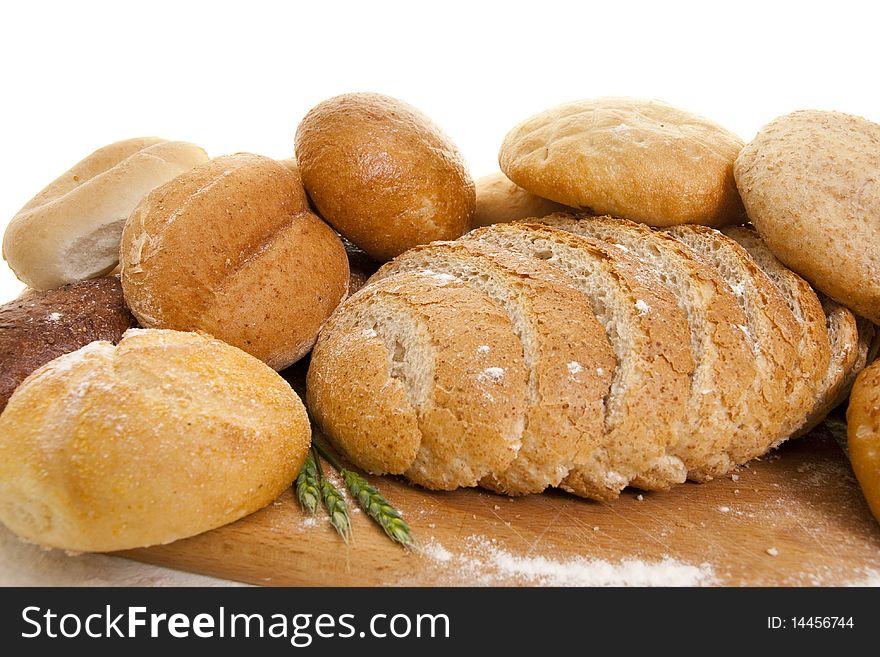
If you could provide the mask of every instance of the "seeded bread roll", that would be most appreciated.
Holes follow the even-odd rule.
[[[691,379],[687,417],[689,428],[681,434],[681,443],[676,447],[688,469],[689,479],[705,481],[730,470],[731,462],[727,452],[732,441],[741,442],[746,438],[737,435],[745,430],[742,415],[750,411],[743,404],[745,392],[752,386],[756,375],[754,359],[746,335],[737,327],[746,325],[746,318],[730,289],[713,267],[694,251],[665,233],[652,230],[645,225],[609,217],[579,217],[569,214],[555,214],[544,218],[541,222],[555,228],[605,241],[636,258],[655,271],[687,317],[690,330],[689,343],[695,366]]]
[[[832,299],[876,323],[880,323],[880,224],[880,125],[863,118],[835,112],[803,110],[775,119],[761,129],[753,141],[744,148],[737,158],[734,172],[749,218],[775,255],[784,263]]]
[[[409,250],[381,268],[372,279],[372,283],[403,272],[450,275],[494,299],[504,309],[522,345],[524,361],[529,373],[529,399],[521,448],[511,465],[504,471],[482,479],[481,486],[512,495],[541,492],[549,486],[555,486],[579,463],[584,462],[600,444],[603,431],[604,399],[608,392],[615,365],[614,356],[603,329],[595,318],[586,299],[554,268],[537,260],[480,243],[436,242]],[[477,350],[488,354],[490,345],[479,345]]]
[[[476,209],[471,223],[472,227],[487,226],[496,223],[504,223],[527,218],[540,218],[552,213],[568,210],[566,206],[530,193],[509,180],[503,173],[498,172],[480,178],[475,182],[476,194]]]
[[[773,282],[788,305],[798,324],[800,335],[797,351],[801,378],[795,382],[792,405],[800,407],[802,403],[812,408],[821,394],[820,387],[828,372],[830,361],[830,345],[825,314],[820,301],[808,283],[781,263],[754,230],[743,227],[727,227],[723,232],[743,247]],[[780,431],[786,438],[800,428],[805,418],[801,415],[793,415]]]
[[[704,227],[687,225],[669,229],[670,234],[704,256],[715,268],[730,287],[745,313],[747,324],[739,329],[746,333],[752,348],[759,374],[745,403],[750,412],[745,417],[754,429],[739,435],[746,441],[742,444],[732,443],[730,449],[731,459],[738,464],[759,456],[788,437],[785,431],[798,417],[801,421],[809,413],[813,400],[795,399],[794,390],[800,378],[797,349],[801,338],[798,323],[776,286],[742,247],[719,231]]]
[[[21,281],[36,289],[49,289],[80,280],[102,276],[112,271],[118,263],[120,236],[125,222],[132,210],[149,191],[209,159],[201,148],[185,142],[170,142],[155,138],[138,138],[115,143],[97,150],[54,181],[24,206],[9,223],[3,239],[3,256]]]
[[[34,370],[57,357],[75,350],[95,340],[103,340],[115,343],[119,341],[126,330],[137,325],[124,303],[121,286],[117,276],[94,279],[66,285],[51,290],[39,291],[28,289],[18,298],[0,306],[0,412],[16,388]]]
[[[453,143],[426,116],[410,105],[391,97],[369,93],[351,93],[331,98],[314,107],[301,122],[296,132],[296,155],[303,182],[320,215],[343,235],[375,259],[385,261],[416,245],[460,236],[469,226],[475,205],[474,186],[463,160]]]
[[[687,470],[676,448],[682,441],[690,376],[694,367],[687,341],[680,338],[689,334],[686,317],[655,273],[639,264],[634,258],[608,245],[546,226],[516,223],[496,225],[473,231],[462,240],[486,243],[544,260],[560,269],[587,298],[596,317],[602,325],[614,350],[617,364],[606,404],[605,434],[601,447],[594,451],[588,463],[571,472],[562,483],[563,488],[580,495],[602,499],[614,498],[629,483],[650,490],[663,489],[686,480]]]
[[[153,191],[137,207],[126,224],[122,239],[122,283],[127,303],[143,327],[204,331],[248,352],[280,371],[310,351],[321,325],[347,292],[349,273],[345,251],[337,233],[309,211],[305,193],[290,169],[271,159],[249,154],[240,154],[213,159]]]
[[[655,226],[695,223],[717,226],[745,222],[745,213],[733,177],[733,164],[743,144],[741,139],[712,121],[656,100],[609,97],[571,102],[546,110],[517,125],[505,137],[499,155],[500,168],[514,183],[536,195],[596,214],[608,214]]]
[[[876,362],[859,374],[853,386],[847,413],[847,428],[849,453],[852,466],[872,513],[880,522],[880,362]]]
[[[253,357],[222,342],[198,334],[159,330],[129,330],[118,346],[100,340],[38,368],[15,392],[0,418],[0,520],[24,539],[52,547],[78,551],[112,551],[169,542],[230,523],[264,506],[289,487],[302,464],[310,442],[309,420],[298,397],[281,377]]]
[[[314,419],[331,442],[359,466],[375,474],[401,474],[425,488],[446,490],[475,485],[484,477],[505,472],[521,447],[528,396],[528,374],[522,358],[522,347],[505,312],[495,301],[450,275],[403,273],[370,285],[346,301],[329,320],[314,349],[307,378],[307,400]]]

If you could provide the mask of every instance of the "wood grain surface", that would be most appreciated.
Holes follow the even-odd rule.
[[[824,427],[728,477],[705,484],[684,484],[664,493],[641,494],[629,490],[615,503],[595,503],[557,492],[513,499],[474,489],[443,493],[428,492],[391,477],[372,479],[410,522],[421,548],[411,553],[391,543],[363,513],[353,513],[353,543],[345,548],[322,515],[312,518],[302,512],[290,490],[270,506],[232,525],[168,545],[120,553],[132,559],[255,584],[270,585],[589,585],[614,584],[731,585],[823,585],[880,584],[880,527],[870,514],[844,455]]]

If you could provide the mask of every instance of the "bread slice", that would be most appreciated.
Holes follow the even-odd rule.
[[[307,378],[307,403],[316,422],[331,442],[352,460],[371,472],[400,474],[427,488],[447,490],[475,485],[485,476],[506,471],[520,449],[528,392],[528,373],[523,361],[522,346],[501,306],[474,288],[445,275],[400,274],[362,289],[345,302],[329,319],[314,350]]]
[[[594,451],[587,463],[580,464],[561,484],[563,488],[579,495],[602,499],[614,498],[629,483],[648,489],[664,489],[686,478],[687,469],[674,449],[681,441],[680,432],[685,429],[686,403],[693,364],[687,342],[680,337],[688,334],[687,319],[655,273],[640,266],[634,258],[610,246],[546,226],[529,224],[499,224],[469,232],[461,241],[487,243],[544,260],[560,269],[587,298],[594,314],[603,326],[615,353],[617,363],[606,403],[605,434],[602,447]]]
[[[732,290],[746,316],[746,325],[739,327],[751,343],[759,374],[743,402],[743,417],[750,429],[737,435],[744,439],[742,443],[732,442],[729,453],[732,460],[739,464],[762,455],[786,436],[784,432],[793,417],[805,417],[811,406],[803,399],[793,406],[794,389],[799,379],[797,348],[800,341],[800,330],[794,316],[775,285],[745,250],[733,240],[716,230],[704,226],[684,225],[668,229],[669,233],[705,257],[716,269]]]
[[[735,225],[721,231],[744,248],[776,286],[798,323],[800,330],[800,339],[798,345],[798,356],[800,379],[795,382],[791,403],[795,408],[804,404],[813,409],[822,394],[822,384],[828,373],[831,358],[829,336],[826,324],[826,316],[819,299],[809,284],[779,261],[755,230]],[[782,437],[786,438],[802,427],[806,418],[802,415],[793,414],[781,431]]]
[[[672,293],[688,320],[691,353],[696,367],[691,377],[687,411],[688,430],[683,432],[677,449],[688,469],[689,478],[702,482],[729,471],[732,465],[727,454],[731,441],[742,442],[741,431],[744,394],[752,385],[756,376],[755,363],[747,338],[737,326],[745,325],[747,320],[733,293],[714,268],[689,247],[663,232],[653,231],[645,225],[607,216],[595,217],[558,213],[541,219],[542,223],[583,236],[602,240],[632,255],[657,272],[664,286]]]
[[[433,273],[453,276],[492,298],[504,309],[522,345],[524,360],[529,372],[529,402],[520,452],[507,470],[480,480],[482,486],[508,494],[539,493],[549,486],[557,486],[575,464],[586,459],[599,445],[603,433],[604,399],[608,392],[615,365],[614,354],[603,329],[595,318],[587,301],[556,268],[539,260],[477,242],[436,242],[409,250],[383,266],[370,280],[371,284],[403,272]],[[477,350],[489,350],[488,345],[480,345]]]

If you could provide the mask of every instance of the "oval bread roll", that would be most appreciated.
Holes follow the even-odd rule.
[[[608,214],[655,226],[669,226],[687,223],[696,223],[716,226],[745,221],[745,212],[733,177],[733,164],[743,144],[740,138],[711,121],[659,101],[620,97],[607,97],[566,103],[537,114],[513,128],[504,139],[499,155],[500,168],[514,183],[536,195],[596,214]]]
[[[294,173],[288,167],[268,158],[246,153],[213,159],[153,191],[136,207],[123,230],[121,255],[123,291],[131,311],[144,327],[204,331],[244,350],[280,371],[309,352],[322,324],[347,292],[349,272],[345,250],[336,232],[309,211],[306,197]]]
[[[102,276],[112,271],[118,263],[120,238],[125,221],[134,208],[149,191],[208,160],[207,155],[201,148],[187,142],[170,142],[155,138],[138,138],[115,143],[97,150],[54,181],[24,206],[9,223],[3,241],[3,256],[21,281],[36,289],[49,289],[80,280]]]
[[[75,551],[113,551],[169,542],[230,523],[268,504],[290,485],[302,465],[310,440],[310,428],[303,404],[285,381],[264,364],[240,350],[203,335],[162,330],[130,330],[117,347],[101,340],[54,360],[32,373],[13,395],[0,419],[0,520],[23,538],[43,545]]]
[[[856,379],[852,389],[847,415],[847,428],[849,453],[854,471],[873,515],[880,521],[880,360],[861,372]]]
[[[93,341],[102,340],[117,343],[126,330],[138,325],[124,303],[121,285],[117,276],[112,276],[83,281],[44,291],[26,290],[19,298],[0,306],[0,412],[4,407],[15,388],[34,370],[55,358],[80,348]]]
[[[480,178],[475,182],[476,194],[476,209],[470,225],[475,228],[498,223],[504,223],[527,218],[540,218],[555,212],[561,212],[570,209],[561,204],[535,195],[516,185],[500,171]]]
[[[423,114],[410,105],[391,97],[369,93],[352,93],[332,98],[317,105],[306,115],[296,131],[296,155],[305,188],[323,218],[347,238],[375,259],[385,261],[414,246],[437,240],[454,239],[466,231],[475,207],[474,186],[461,155],[449,138]]]

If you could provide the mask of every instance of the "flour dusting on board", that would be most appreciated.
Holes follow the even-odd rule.
[[[465,550],[460,554],[455,554],[433,539],[422,547],[422,554],[446,568],[466,574],[469,581],[486,585],[508,582],[527,585],[561,586],[705,586],[717,583],[713,569],[707,564],[693,565],[676,560],[667,556],[658,561],[646,561],[630,558],[615,562],[595,558],[583,557],[556,560],[543,556],[527,556],[517,555],[497,546],[496,541],[478,536],[471,536],[465,542]]]

